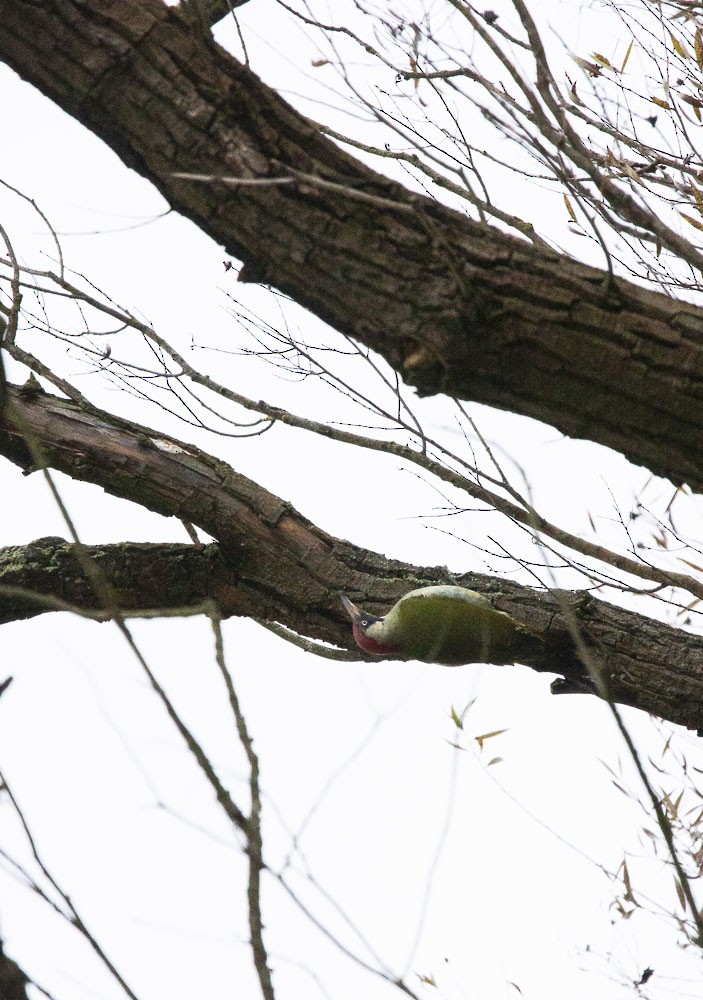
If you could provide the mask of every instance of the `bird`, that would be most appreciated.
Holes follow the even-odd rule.
[[[342,603],[352,621],[353,636],[358,646],[366,652],[379,656],[396,656],[428,663],[455,666],[471,663],[513,663],[519,641],[525,633],[524,627],[509,615],[494,608],[484,595],[457,585],[435,585],[413,590],[406,594],[384,615],[379,617],[362,611],[345,595],[340,596]]]

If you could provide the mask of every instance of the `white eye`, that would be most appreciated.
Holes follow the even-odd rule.
[[[370,622],[368,619],[362,619],[360,622],[360,627],[365,628],[369,626]]]

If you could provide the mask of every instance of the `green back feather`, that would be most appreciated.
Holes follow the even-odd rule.
[[[437,586],[423,588],[407,593],[383,619],[383,636],[390,644],[399,646],[404,655],[421,661],[447,665],[457,665],[475,662],[514,662],[510,653],[519,627],[510,616],[493,608],[489,601],[479,593],[457,586]]]

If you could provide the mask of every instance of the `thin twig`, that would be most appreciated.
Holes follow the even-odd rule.
[[[261,800],[259,780],[259,762],[238,698],[231,675],[225,664],[221,619],[217,610],[212,608],[210,615],[215,641],[216,661],[225,683],[240,742],[244,749],[249,766],[250,812],[246,825],[249,866],[248,888],[247,892],[250,938],[254,962],[264,1000],[275,1000],[271,971],[268,962],[268,955],[263,939],[263,919],[261,909],[261,872],[264,867],[261,822]]]

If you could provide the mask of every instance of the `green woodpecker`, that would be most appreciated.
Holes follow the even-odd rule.
[[[408,659],[450,666],[472,663],[514,663],[516,643],[523,632],[521,626],[506,613],[496,610],[485,597],[474,591],[459,586],[447,585],[425,587],[411,591],[399,600],[386,615],[379,617],[361,611],[344,595],[341,600],[353,623],[353,635],[358,646],[365,651],[379,656],[400,655]]]

